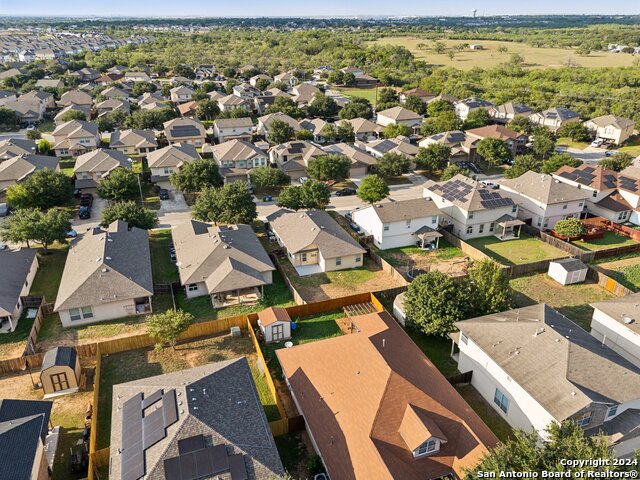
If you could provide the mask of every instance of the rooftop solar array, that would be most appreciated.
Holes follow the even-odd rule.
[[[178,418],[176,396],[175,390],[172,389],[165,393],[161,389],[146,397],[140,393],[127,400],[122,406],[121,480],[137,480],[144,476],[145,470],[144,451],[166,437],[166,428],[176,422]],[[146,409],[152,410],[145,414]]]
[[[202,434],[178,440],[178,446],[179,456],[165,459],[164,462],[165,480],[196,480],[210,477],[224,473],[229,473],[232,480],[248,480],[248,475],[242,454],[229,454],[227,446],[222,444],[208,447]]]
[[[480,189],[479,194],[481,199],[481,203],[484,208],[498,208],[506,206],[512,205],[513,203],[512,199],[501,196],[498,192],[491,191],[486,189]]]
[[[627,177],[621,176],[620,175],[618,179],[619,183],[619,186],[624,190],[632,192],[637,192],[638,190],[638,183],[635,179]]]
[[[434,190],[440,194],[446,200],[454,202],[460,202],[464,203],[469,199],[466,197],[474,191],[474,186],[460,180],[452,180],[441,185],[437,185]]]
[[[196,137],[200,136],[200,132],[196,126],[192,125],[183,125],[179,126],[172,127],[170,131],[171,136],[175,138],[186,137]]]
[[[596,168],[592,166],[587,166],[587,167],[575,169],[569,172],[562,172],[560,176],[576,182],[586,186],[592,185],[592,184],[596,177],[595,173]],[[616,188],[616,176],[612,174],[605,174],[603,177],[603,184],[605,188],[609,188],[611,189]]]

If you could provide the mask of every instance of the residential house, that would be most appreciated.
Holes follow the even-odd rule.
[[[253,100],[253,109],[260,115],[264,114],[265,109],[272,105],[278,97],[283,97],[293,99],[291,95],[277,88],[271,88],[263,92],[261,96],[255,97]]]
[[[249,79],[249,84],[252,86],[256,87],[258,81],[261,80],[266,80],[270,82],[272,81],[272,78],[267,75],[263,74],[259,74],[255,75]]]
[[[308,83],[301,83],[292,88],[291,92],[293,96],[294,101],[300,106],[308,106],[319,93],[321,93],[319,89],[315,86]]]
[[[144,314],[151,312],[151,298],[153,294],[153,285],[148,231],[129,226],[124,221],[116,220],[105,229],[96,227],[79,236],[71,243],[54,307],[54,311],[58,313],[63,326],[67,327]]]
[[[27,297],[39,266],[35,249],[22,248],[14,249],[7,248],[0,251],[0,269],[3,273],[3,280],[0,284],[0,334],[15,331],[24,309],[23,297]]]
[[[149,93],[151,92],[146,92],[138,99],[137,104],[142,108],[149,105],[159,106],[161,108],[166,108],[169,106],[165,103],[166,99],[158,92]]]
[[[465,122],[471,112],[475,110],[482,109],[488,110],[495,106],[491,102],[475,97],[470,97],[470,98],[458,101],[454,105],[454,109],[456,116],[461,120]]]
[[[408,90],[404,91],[399,94],[399,98],[400,102],[404,104],[409,97],[416,97],[426,103],[437,96],[424,90],[419,88],[413,88]]]
[[[629,362],[560,313],[544,303],[463,321],[454,324],[461,331],[451,335],[459,350],[458,369],[462,372],[472,372],[471,383],[500,416],[514,428],[537,432],[543,440],[548,436],[547,429],[552,422],[573,421],[585,430],[587,435],[603,433],[607,436],[617,457],[632,456],[640,445],[637,429],[640,421],[640,368]]]
[[[317,273],[355,268],[363,266],[363,255],[365,251],[326,211],[314,209],[296,212],[285,209],[281,209],[266,217],[270,228],[278,243],[284,250],[289,260],[300,276]]]
[[[3,106],[3,108],[11,110],[15,112],[18,122],[22,124],[37,124],[43,120],[46,107],[43,103],[38,100],[28,100],[21,97],[16,100],[7,102]]]
[[[129,94],[123,90],[114,86],[112,86],[102,91],[100,95],[106,99],[112,99],[129,100]]]
[[[365,151],[351,144],[345,143],[339,143],[325,146],[324,149],[327,153],[343,155],[349,158],[352,162],[349,172],[349,178],[360,178],[366,176],[377,162],[377,158],[376,158]]]
[[[223,143],[229,140],[235,140],[233,139],[251,141],[253,134],[253,123],[251,117],[244,117],[240,118],[218,119],[214,122],[213,132],[215,137],[219,143]]]
[[[342,68],[339,70],[343,73],[348,73],[352,74],[356,77],[360,75],[362,75],[366,72],[362,69],[357,67],[349,66],[347,67]]]
[[[0,478],[15,480],[46,480],[50,478],[49,471],[53,467],[54,453],[45,452],[53,402],[48,401],[13,399],[0,399]]]
[[[203,80],[211,78],[216,75],[216,69],[215,65],[211,64],[201,64],[196,66],[195,71],[196,76],[196,80]]]
[[[225,183],[230,183],[237,180],[248,181],[249,172],[252,168],[264,166],[268,165],[269,159],[267,154],[253,144],[247,141],[234,139],[211,147],[213,157],[219,166],[221,175],[223,176]]]
[[[487,138],[499,139],[506,143],[513,156],[524,151],[528,140],[528,135],[517,132],[502,125],[490,125],[482,127],[468,130],[465,132],[468,139],[480,141]],[[472,160],[476,157],[480,157],[475,150],[476,144],[473,149]]]
[[[1,162],[20,155],[29,155],[37,153],[37,146],[34,140],[18,138],[11,138],[4,140],[0,140],[0,162]]]
[[[247,359],[242,357],[113,385],[109,471],[111,479],[153,479],[220,478],[267,480],[284,476],[284,471]],[[153,436],[152,442],[142,440]]]
[[[634,209],[618,191],[618,173],[608,169],[602,165],[585,163],[577,167],[564,166],[552,174],[554,179],[580,189],[587,194],[586,205],[587,211],[597,216],[603,217],[615,223],[625,223],[629,220]],[[623,183],[629,188],[633,183],[630,179]]]
[[[295,74],[295,70],[290,70],[290,71],[279,74],[274,77],[274,82],[281,82],[293,86],[299,83],[299,79]]]
[[[73,170],[75,178],[75,189],[81,189],[94,188],[115,169],[120,168],[131,168],[131,161],[125,154],[118,150],[100,148],[81,155],[77,157]]]
[[[9,69],[2,71],[0,71],[0,80],[4,80],[10,78],[20,75],[23,75],[27,73],[27,71],[19,68],[9,68]]]
[[[397,201],[384,201],[352,212],[353,221],[362,229],[367,236],[371,236],[376,247],[382,250],[418,245],[422,248],[429,246],[436,248],[442,234],[437,231],[440,221],[441,212],[433,200],[426,198]]]
[[[5,90],[0,90],[0,106],[3,106],[5,103],[10,102],[17,100],[17,95],[15,91]]]
[[[568,123],[579,122],[580,120],[580,115],[574,111],[561,107],[557,107],[532,114],[529,118],[533,124],[544,126],[555,132],[562,126]]]
[[[313,141],[317,143],[323,143],[327,141],[322,134],[327,122],[321,118],[315,118],[313,119],[304,119],[299,122],[302,129],[309,131],[313,134]]]
[[[114,73],[107,73],[102,75],[95,80],[96,85],[108,85],[123,80],[124,76],[121,74],[113,72]],[[114,87],[109,87],[112,88]]]
[[[272,273],[275,269],[274,265],[250,226],[241,224],[237,225],[215,226],[194,220],[173,227],[172,232],[173,243],[175,247],[180,280],[188,298],[209,295],[215,308],[238,304],[257,302],[264,295],[264,286],[272,284]]]
[[[426,148],[431,144],[438,143],[449,147],[451,151],[450,163],[456,163],[470,160],[471,151],[475,149],[478,139],[467,138],[467,134],[463,131],[455,130],[435,134],[424,138],[418,144],[419,147]]]
[[[205,143],[206,137],[206,129],[200,121],[188,118],[177,118],[166,122],[163,124],[165,136],[169,144],[180,143],[188,143],[200,148]]]
[[[66,122],[65,117],[66,119],[65,113],[72,111],[76,111],[80,112],[85,115],[85,120],[88,121],[91,119],[91,115],[92,111],[90,106],[72,104],[68,106],[61,109],[54,117],[54,124],[59,125]]]
[[[449,180],[441,182],[426,181],[423,196],[432,199],[442,213],[441,220],[441,226],[452,225],[452,233],[463,240],[480,237],[495,236],[503,240],[519,237],[519,227],[523,222],[517,219],[518,211],[518,205],[510,198],[500,191],[489,189],[479,182],[463,175],[459,174]]]
[[[326,152],[316,145],[307,141],[292,141],[272,147],[269,151],[270,162],[289,175],[293,181],[295,181],[306,175],[306,169],[310,160],[316,157],[326,155]]]
[[[230,111],[240,109],[246,110],[247,112],[251,110],[250,103],[242,97],[235,95],[231,94],[218,99],[218,105],[221,111]]]
[[[348,123],[352,126],[355,135],[355,139],[364,142],[373,141],[378,139],[384,130],[385,128],[369,120],[361,118],[354,118],[356,119],[344,120],[340,120],[335,124],[338,126]]]
[[[7,188],[23,181],[36,171],[44,169],[59,171],[59,165],[58,158],[49,156],[30,154],[22,154],[6,160],[0,161],[0,192],[4,192]]]
[[[54,149],[56,157],[73,156],[77,156],[92,150],[96,149],[99,144],[99,134],[98,125],[91,122],[73,120],[58,125],[52,133],[54,141]]]
[[[585,209],[586,201],[591,196],[581,189],[560,181],[549,175],[529,171],[514,179],[505,179],[500,181],[500,191],[518,204],[518,218],[539,229],[552,229],[559,220],[570,218],[581,218]]]
[[[262,95],[262,91],[255,87],[255,86],[248,83],[243,83],[239,85],[235,85],[232,89],[232,94],[238,96],[246,101],[250,101],[254,98]]]
[[[424,119],[422,116],[412,111],[400,106],[396,106],[388,109],[377,112],[376,123],[384,127],[391,124],[401,124],[413,129],[421,127]]]
[[[64,88],[64,81],[60,79],[43,78],[37,80],[35,84],[35,88],[43,88],[60,89]]]
[[[100,102],[96,105],[96,109],[98,117],[110,114],[116,111],[120,111],[126,114],[130,114],[130,105],[128,100],[115,98],[110,98]]]
[[[387,311],[351,317],[355,333],[276,350],[277,357],[297,408],[304,418],[307,432],[330,477],[334,479],[354,479],[384,480],[462,479],[499,441],[454,388],[409,337]]]
[[[194,93],[195,93],[193,89],[187,86],[181,85],[170,89],[170,99],[174,104],[178,104],[187,102],[191,101]]]
[[[407,137],[400,136],[392,139],[382,139],[369,142],[356,142],[356,146],[363,149],[376,158],[382,158],[387,153],[398,153],[412,159],[419,153],[419,147],[411,143]]]
[[[177,172],[186,163],[190,163],[201,158],[196,149],[192,144],[175,143],[171,145],[161,148],[147,154],[147,161],[151,174],[151,182],[164,182],[168,181],[171,174]]]
[[[298,121],[297,121],[288,115],[279,112],[265,115],[258,118],[257,130],[257,134],[263,136],[269,142],[269,132],[272,122],[276,120],[286,123],[293,128],[296,132],[302,129]]]
[[[618,192],[633,209],[629,220],[636,225],[640,225],[640,168],[635,166],[631,166],[618,173]]]
[[[39,102],[44,106],[45,110],[50,109],[55,107],[55,96],[49,92],[38,90],[33,90],[23,95],[19,98],[22,100]]]
[[[177,108],[181,116],[191,118],[197,119],[198,102],[194,101],[191,101],[179,104]]]
[[[129,129],[126,130],[116,130],[111,133],[109,148],[117,150],[126,155],[139,156],[145,156],[157,148],[158,144],[153,130]]]
[[[596,339],[616,352],[630,362],[640,367],[640,296],[638,293],[590,304],[594,309],[591,325],[591,333]]]
[[[87,93],[80,90],[70,90],[61,95],[60,99],[58,102],[58,106],[63,107],[67,107],[73,104],[74,105],[91,108],[93,104],[93,98]]]
[[[441,100],[445,101],[451,105],[453,106],[458,102],[461,100],[452,95],[448,94],[441,94],[429,100],[427,100],[427,104],[429,104],[435,101],[439,101]]]
[[[527,118],[531,116],[534,112],[532,108],[523,104],[515,102],[509,102],[498,106],[493,106],[489,108],[489,113],[494,120],[500,123],[508,123],[516,118],[520,117]]]
[[[80,81],[85,83],[89,82],[93,82],[101,76],[100,72],[94,69],[89,67],[84,67],[86,68],[81,69],[76,72],[74,72],[80,80]]]
[[[613,115],[605,115],[589,120],[583,123],[597,138],[602,139],[609,143],[616,145],[620,145],[626,142],[633,134],[635,123],[634,121],[626,118]]]
[[[151,82],[151,77],[146,72],[142,71],[128,71],[124,73],[124,80],[128,82]]]

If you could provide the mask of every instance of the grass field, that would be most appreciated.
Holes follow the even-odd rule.
[[[536,238],[521,234],[520,238],[516,240],[501,241],[495,237],[484,237],[468,240],[468,243],[484,252],[505,265],[515,265],[531,263],[548,259],[566,257],[566,253]]]
[[[627,153],[631,155],[636,156],[640,155],[640,135],[635,135],[629,139],[625,146],[622,147],[617,151]]]
[[[50,247],[47,255],[41,254],[38,255],[39,268],[29,293],[32,296],[44,296],[47,302],[55,302],[65,263],[68,251],[68,245],[56,244]]]
[[[577,246],[586,250],[597,251],[638,244],[639,243],[630,238],[607,231],[602,239],[595,239],[588,241],[578,241],[572,242]]]
[[[367,99],[375,108],[376,104],[376,88],[353,88],[335,87],[331,88],[338,91],[342,94],[348,97],[358,97]]]
[[[576,65],[593,68],[598,67],[617,67],[632,66],[635,56],[625,54],[615,54],[607,52],[594,52],[588,56],[578,56],[573,50],[557,48],[536,48],[523,43],[481,40],[438,40],[446,46],[444,53],[436,53],[434,49],[434,41],[422,39],[415,37],[407,36],[405,37],[388,37],[379,39],[372,43],[384,45],[397,45],[404,46],[419,59],[434,65],[469,70],[476,67],[485,68],[490,68],[509,61],[512,54],[517,53],[524,58],[525,66],[530,68],[561,67],[570,61],[572,65]],[[462,43],[482,45],[484,49],[476,51],[468,50],[456,51],[453,47]],[[497,50],[501,47],[506,47],[507,51],[503,53]],[[453,60],[448,57],[449,52],[455,52]],[[424,43],[425,47],[419,48],[420,44]]]

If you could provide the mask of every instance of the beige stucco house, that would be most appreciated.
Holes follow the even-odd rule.
[[[73,171],[76,178],[75,185],[77,189],[91,188],[95,187],[114,170],[118,168],[131,168],[130,159],[124,154],[117,150],[101,148],[81,155],[77,158]]]
[[[98,125],[94,123],[85,121],[74,120],[58,125],[52,133],[54,141],[54,150],[57,157],[77,156],[97,148],[99,144],[99,132]]]
[[[151,181],[156,182],[160,182],[167,181],[172,174],[178,171],[186,163],[190,163],[201,158],[196,149],[192,144],[175,143],[149,153],[147,156],[147,162],[151,172]]]
[[[626,118],[613,115],[604,115],[584,122],[584,124],[596,137],[617,145],[623,144],[633,133],[635,126],[635,121]]]
[[[163,124],[165,136],[169,144],[180,143],[188,143],[200,148],[205,143],[206,137],[206,130],[203,124],[197,120],[189,118],[177,118],[172,120],[168,121]]]
[[[111,134],[109,147],[119,151],[126,155],[143,156],[157,148],[158,144],[153,130],[130,129],[125,130],[116,130]]]

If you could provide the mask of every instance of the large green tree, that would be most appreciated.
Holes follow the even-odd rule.
[[[340,119],[352,119],[359,118],[370,119],[373,115],[373,109],[371,103],[367,99],[363,98],[356,98],[351,98],[347,105],[340,110],[339,115]]]
[[[268,133],[268,138],[272,143],[279,144],[285,143],[293,139],[295,134],[295,131],[293,127],[284,121],[275,119],[270,123]]]
[[[365,202],[371,204],[380,201],[389,196],[389,188],[383,178],[378,175],[369,175],[363,179],[357,192],[358,197]]]
[[[455,114],[452,110],[446,110],[433,117],[430,117],[425,119],[421,128],[421,133],[425,136],[430,136],[439,133],[449,131],[459,130],[462,124]]]
[[[414,95],[411,95],[406,98],[404,105],[405,108],[414,112],[420,115],[424,115],[426,113],[427,107],[426,103],[419,97]]]
[[[146,209],[138,205],[133,201],[117,202],[103,208],[101,220],[101,224],[105,226],[110,224],[114,221],[118,220],[125,221],[129,226],[147,230],[154,228],[158,223],[158,218],[154,210]]]
[[[216,224],[249,224],[257,218],[257,208],[246,182],[240,181],[227,184],[220,188],[206,187],[197,198],[193,208],[193,215],[196,219],[207,222],[213,222]]]
[[[492,119],[487,109],[483,108],[478,108],[471,111],[468,115],[464,122],[463,127],[464,130],[479,128],[490,124]]]
[[[469,289],[472,298],[471,309],[472,315],[477,316],[504,311],[511,308],[511,296],[509,284],[509,279],[501,265],[490,259],[474,261],[468,270],[468,278],[466,281],[470,283]]]
[[[490,165],[501,165],[512,158],[512,152],[506,142],[500,139],[487,137],[480,140],[477,146],[477,153],[485,159]]]
[[[293,210],[308,209],[312,208],[321,209],[325,209],[330,200],[330,189],[325,183],[310,179],[302,185],[298,186],[291,185],[284,188],[279,195],[277,205],[281,207]]]
[[[223,179],[219,171],[219,167],[213,159],[199,159],[189,163],[184,164],[178,172],[174,172],[170,177],[171,184],[177,189],[184,192],[193,193],[202,191],[206,188],[211,187],[220,187],[223,183]]]
[[[282,189],[278,195],[277,204],[280,208],[285,208],[296,211],[305,208],[305,202],[304,204],[303,194],[301,186],[290,185]]]
[[[138,174],[127,168],[118,168],[111,171],[107,177],[103,178],[97,187],[97,194],[102,198],[110,200],[119,201],[129,200],[134,198],[139,195],[139,181]]]
[[[583,162],[567,153],[553,153],[550,157],[542,162],[542,166],[540,170],[542,173],[551,174],[555,172],[562,167],[565,166],[573,167],[574,168],[580,166]]]
[[[450,147],[446,145],[438,143],[432,143],[425,147],[421,147],[415,158],[416,163],[418,167],[431,172],[440,171],[444,169],[448,165],[452,152]]]
[[[71,109],[73,110],[69,110],[63,114],[60,118],[61,123],[62,122],[68,122],[73,120],[86,121],[87,119],[87,114],[84,112],[79,110],[75,110]]]
[[[440,179],[441,181],[445,181],[450,179],[454,177],[459,174],[463,175],[470,178],[472,177],[472,173],[469,169],[465,169],[454,163],[447,166],[442,172]]]
[[[15,208],[33,208],[48,209],[55,206],[65,206],[72,200],[73,194],[73,185],[70,178],[63,173],[54,171],[49,169],[44,169],[36,171],[21,183],[12,186],[7,189],[7,202]]]
[[[316,94],[311,102],[307,108],[308,114],[313,117],[334,117],[338,112],[339,108],[337,104],[334,99],[323,94]]]
[[[384,177],[392,177],[401,175],[409,172],[411,165],[411,160],[406,156],[400,153],[388,152],[376,163],[375,168],[377,172]]]
[[[610,157],[606,157],[599,161],[598,163],[613,171],[619,172],[632,165],[633,163],[633,158],[630,154],[623,152],[618,152]]]
[[[533,132],[532,150],[539,158],[546,159],[552,154],[555,149],[556,144],[554,136],[550,131],[543,127],[539,127]]]
[[[542,167],[543,162],[531,154],[525,154],[523,155],[519,155],[515,157],[513,164],[505,173],[506,178],[516,178],[520,176],[528,171],[540,172]]]
[[[264,166],[251,169],[250,174],[251,185],[260,188],[270,188],[288,185],[291,180],[289,176],[278,168],[273,168],[269,166]]]
[[[26,209],[18,209],[15,214],[7,218],[0,227],[0,235],[3,239],[17,243],[25,243],[29,244],[30,241],[40,244],[46,253],[50,245],[57,241],[62,243],[66,242],[66,233],[71,230],[70,215],[66,210],[52,208],[46,211],[43,211],[36,208],[28,208]]]
[[[573,141],[578,142],[585,142],[590,141],[591,137],[591,133],[585,126],[585,125],[579,122],[573,122],[569,123],[566,123],[559,128],[557,132],[557,137],[564,137],[568,138]]]
[[[219,115],[220,111],[218,104],[209,98],[199,100],[196,112],[199,119],[206,120],[213,120]]]
[[[410,136],[412,132],[411,128],[403,124],[388,124],[384,129],[383,134],[384,138],[395,138],[399,136]]]
[[[162,313],[158,313],[148,316],[146,320],[147,332],[151,337],[161,341],[155,345],[157,349],[161,349],[164,343],[168,343],[174,350],[179,336],[187,330],[194,321],[194,317],[191,313],[180,310],[168,310]]]
[[[351,160],[344,155],[336,154],[325,155],[319,156],[309,161],[307,168],[307,172],[308,176],[316,180],[323,181],[340,181],[348,177],[351,166]]]

